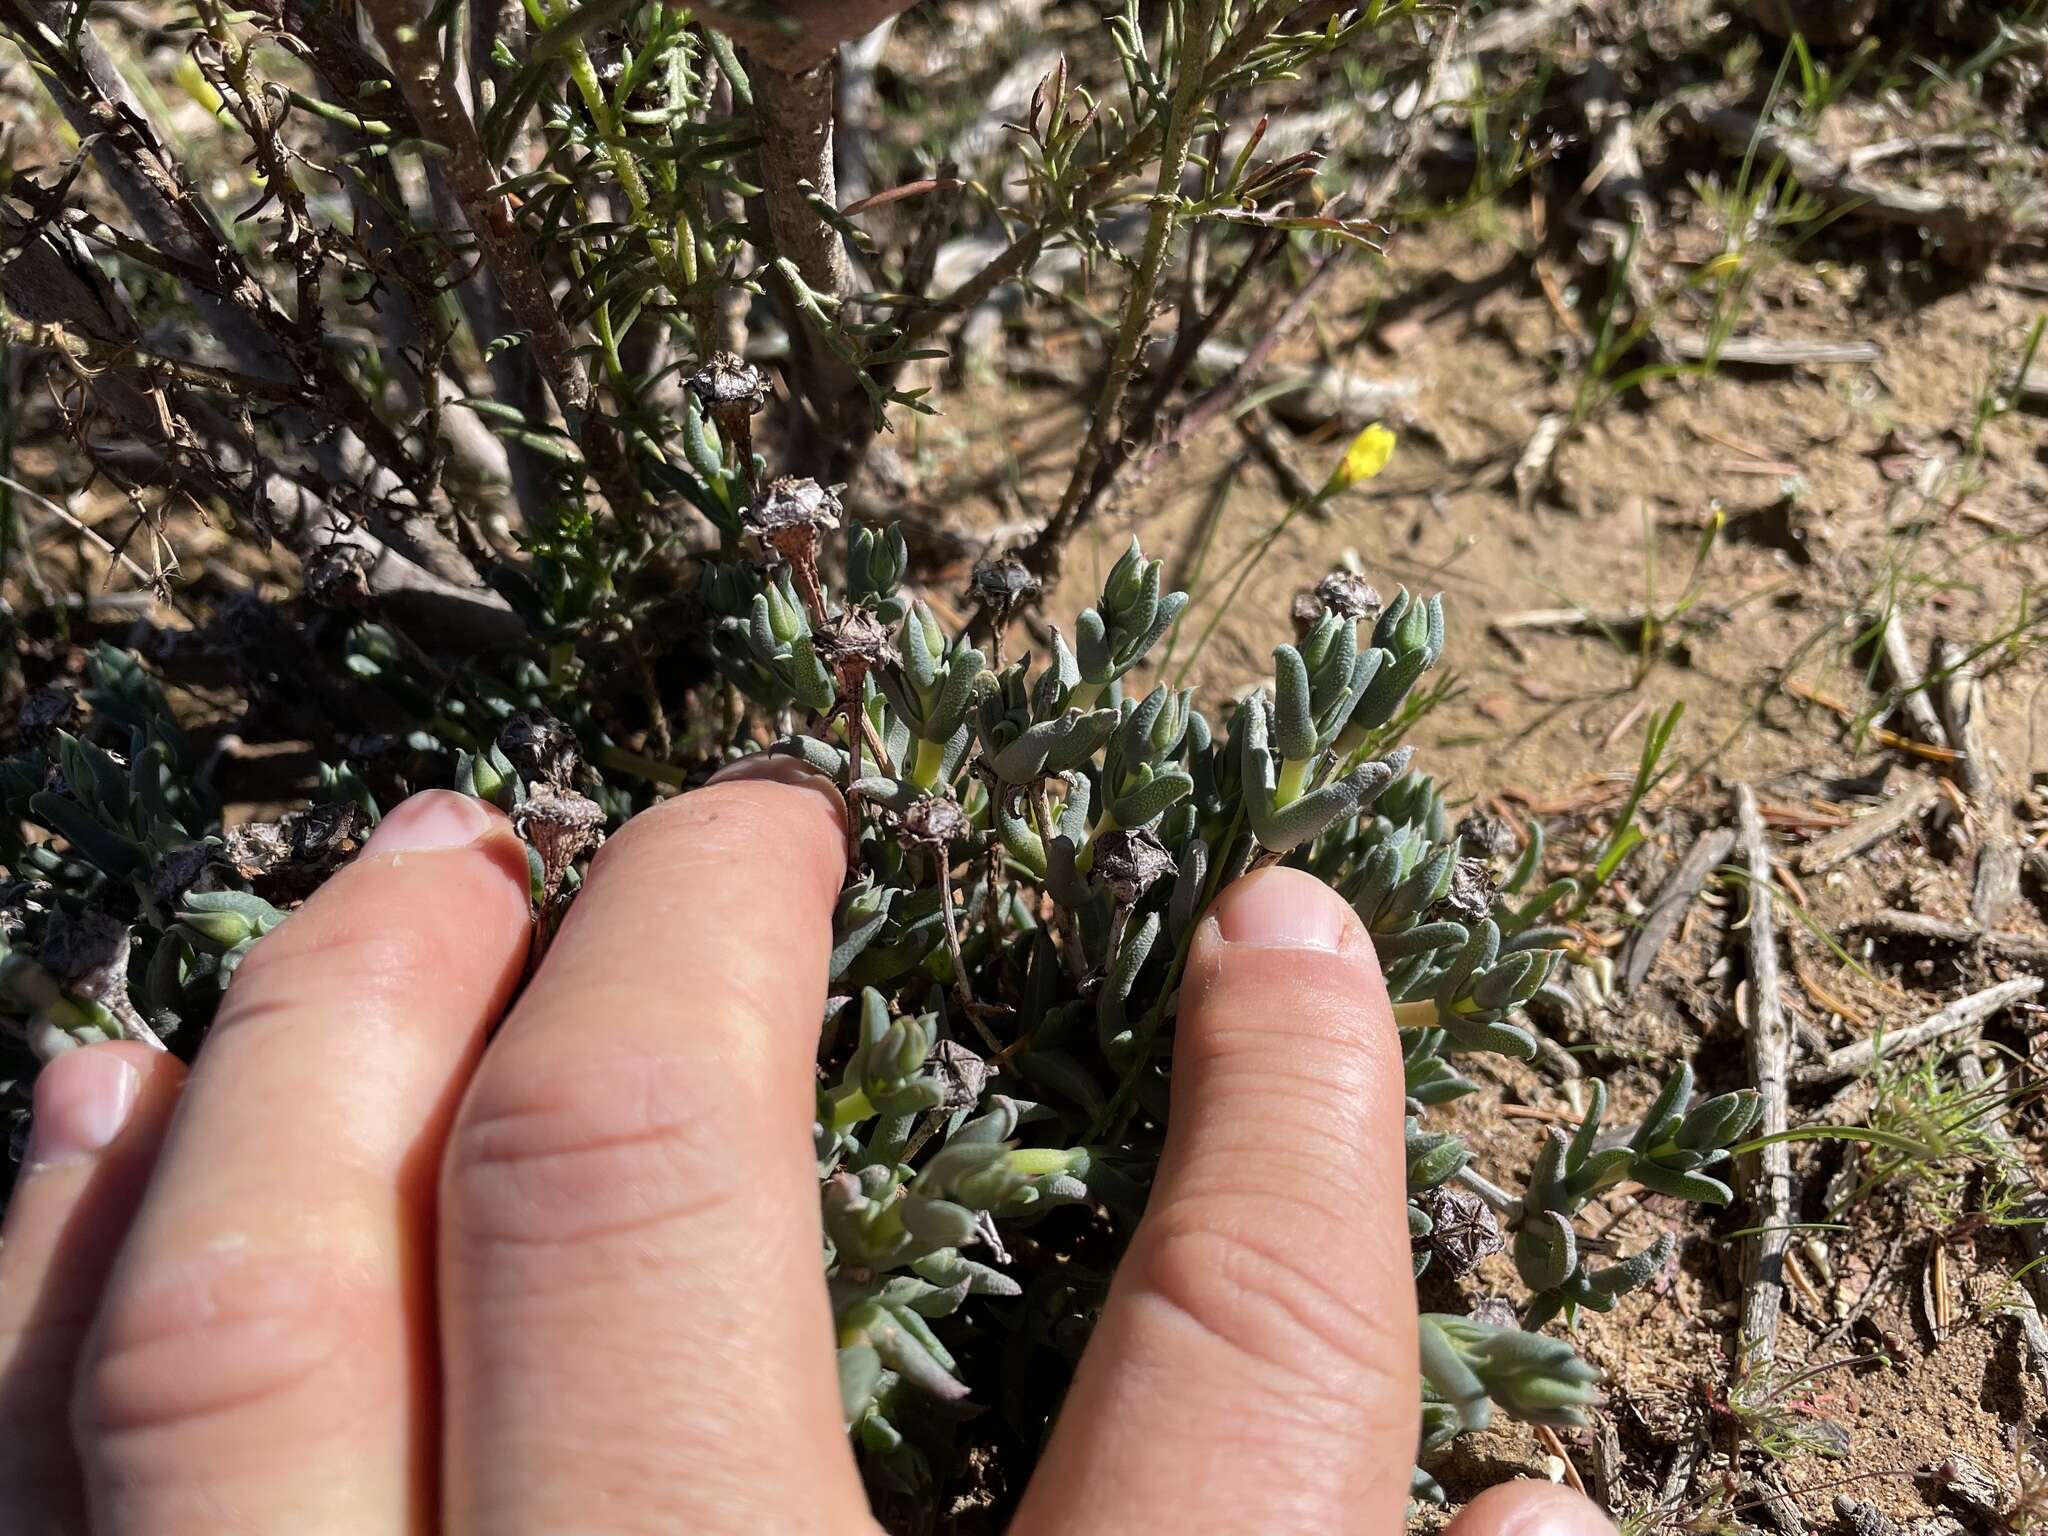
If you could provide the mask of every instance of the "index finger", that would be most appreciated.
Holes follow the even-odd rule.
[[[835,790],[784,759],[675,799],[635,819],[602,852],[539,973],[485,1057],[458,1119],[443,1172],[441,1255],[448,1527],[459,1532],[871,1530],[839,1407],[812,1138],[816,1046],[825,998],[833,907],[844,870],[843,812]]]

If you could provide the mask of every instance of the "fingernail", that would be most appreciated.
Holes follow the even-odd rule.
[[[1214,907],[1220,935],[1229,944],[1338,951],[1347,925],[1347,907],[1329,887],[1303,871],[1275,867],[1243,878],[1226,889]]]
[[[35,1083],[31,1142],[25,1161],[28,1167],[52,1166],[89,1158],[110,1145],[130,1117],[140,1086],[140,1072],[118,1052],[86,1047],[64,1053],[44,1066]]]
[[[365,856],[424,852],[465,847],[475,842],[497,820],[482,801],[450,790],[432,790],[414,794],[381,820],[364,847]]]

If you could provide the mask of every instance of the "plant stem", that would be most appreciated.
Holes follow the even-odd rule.
[[[1301,799],[1314,759],[1283,759],[1278,777],[1276,793],[1276,804],[1283,807]]]
[[[1397,1027],[1405,1029],[1411,1028],[1424,1029],[1437,1027],[1439,1014],[1437,1003],[1432,998],[1393,1004],[1394,1017]]]
[[[1216,0],[1196,0],[1183,31],[1183,48],[1176,89],[1164,135],[1146,238],[1135,269],[1105,379],[1091,414],[1089,431],[1058,508],[1024,554],[1024,562],[1050,586],[1060,567],[1065,546],[1078,525],[1083,498],[1095,475],[1150,325],[1152,303],[1175,224],[1182,177],[1199,114],[1202,86],[1214,29]]]

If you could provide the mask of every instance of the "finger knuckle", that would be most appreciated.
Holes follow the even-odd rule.
[[[346,1388],[371,1409],[402,1392],[402,1369],[385,1350],[366,1346],[402,1308],[390,1283],[366,1276],[334,1256],[299,1252],[265,1254],[210,1252],[152,1267],[137,1284],[119,1287],[108,1299],[90,1340],[71,1395],[72,1420],[80,1445],[97,1456],[148,1464],[155,1448],[191,1429],[217,1435],[222,1419],[256,1423],[294,1398]]]
[[[1262,1196],[1255,1201],[1218,1196],[1180,1199],[1157,1215],[1135,1254],[1141,1291],[1219,1347],[1264,1373],[1279,1373],[1299,1389],[1359,1402],[1361,1386],[1403,1384],[1412,1392],[1416,1370],[1413,1341],[1397,1338],[1403,1307],[1386,1296],[1365,1297],[1345,1283],[1352,1271],[1342,1258],[1343,1247],[1316,1235],[1332,1233],[1335,1216],[1308,1201]]]
[[[91,1311],[62,1300],[56,1306],[38,1305],[27,1315],[0,1326],[0,1427],[10,1428],[14,1401],[44,1396],[39,1387],[60,1375],[67,1377],[79,1357],[93,1318]],[[6,1282],[0,1280],[0,1294],[4,1294]]]
[[[397,1000],[416,995],[423,984],[446,970],[446,946],[435,932],[419,924],[393,920],[388,912],[351,903],[336,903],[339,912],[318,914],[310,911],[285,923],[258,941],[238,965],[224,1001],[219,1028],[280,1012],[300,1015],[305,997],[333,992],[360,1005],[386,998]]]
[[[554,1066],[544,1058],[487,1067],[453,1132],[443,1166],[442,1210],[449,1238],[460,1250],[573,1244],[679,1222],[736,1198],[739,1192],[721,1130],[731,1106],[706,1106],[703,1085],[679,1080],[692,1074],[682,1062],[627,1055]]]

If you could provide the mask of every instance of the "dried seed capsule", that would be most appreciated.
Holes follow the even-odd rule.
[[[1176,871],[1176,862],[1162,842],[1150,830],[1112,830],[1096,842],[1093,872],[1110,891],[1113,898],[1119,905],[1128,907],[1138,901],[1152,885]]]
[[[1469,813],[1457,823],[1456,832],[1466,852],[1475,857],[1487,859],[1505,859],[1517,853],[1518,841],[1513,827],[1503,818],[1476,810]]]
[[[1505,1249],[1506,1243],[1494,1214],[1483,1198],[1462,1187],[1444,1184],[1421,1196],[1421,1205],[1432,1226],[1426,1245],[1437,1264],[1451,1277],[1468,1273],[1484,1258]]]
[[[973,568],[967,595],[969,601],[988,611],[993,622],[999,624],[1004,621],[1017,605],[1040,591],[1043,583],[1020,561],[1008,555],[980,563]]]
[[[916,841],[938,847],[943,847],[971,835],[972,828],[969,819],[957,802],[946,796],[926,795],[914,803],[902,816],[902,826],[906,835]]]
[[[817,537],[838,527],[842,510],[836,487],[827,487],[808,477],[784,476],[770,482],[759,504],[745,515],[748,531],[787,558],[793,558],[782,542],[790,540],[799,548],[815,549]]]
[[[842,509],[836,487],[828,487],[806,477],[784,476],[770,483],[755,505],[742,514],[743,528],[764,547],[787,562],[815,622],[824,620],[825,606],[816,568],[823,535],[839,528]]]
[[[1479,858],[1459,858],[1454,865],[1450,889],[1437,904],[1437,914],[1470,926],[1485,921],[1491,914],[1495,885],[1491,866]]]
[[[833,615],[817,627],[811,641],[814,651],[833,676],[842,698],[858,698],[867,673],[888,659],[890,652],[887,632],[866,609],[850,608]]]
[[[686,382],[686,389],[711,420],[751,486],[753,481],[753,460],[750,418],[764,408],[769,390],[762,372],[732,352],[720,352]]]
[[[543,713],[520,711],[509,717],[496,739],[498,747],[523,780],[530,784],[546,784],[558,790],[567,790],[575,778],[580,756],[574,732],[564,723]]]
[[[1348,571],[1336,570],[1323,577],[1313,589],[1313,596],[1323,610],[1347,619],[1375,620],[1383,606],[1383,601],[1375,588],[1362,578]]]
[[[544,908],[553,904],[575,859],[602,840],[605,813],[599,804],[573,792],[559,791],[544,783],[535,785],[527,799],[512,812],[514,829],[533,849],[541,861],[541,899]]]
[[[720,412],[731,413],[743,408],[749,416],[764,408],[767,397],[767,384],[760,370],[732,352],[719,352],[687,380],[686,387],[714,420],[720,420]]]
[[[61,985],[78,996],[100,1002],[118,992],[125,996],[131,943],[130,927],[105,911],[90,909],[73,916],[60,909],[52,914],[35,959]]]
[[[360,545],[336,542],[326,545],[307,558],[302,564],[302,591],[307,600],[318,607],[335,610],[361,612],[371,608],[373,596],[369,580],[370,557],[368,550]]]
[[[1152,833],[1140,827],[1134,831],[1108,831],[1096,840],[1096,878],[1110,888],[1110,896],[1121,907],[1132,905],[1178,867],[1173,857]]]

